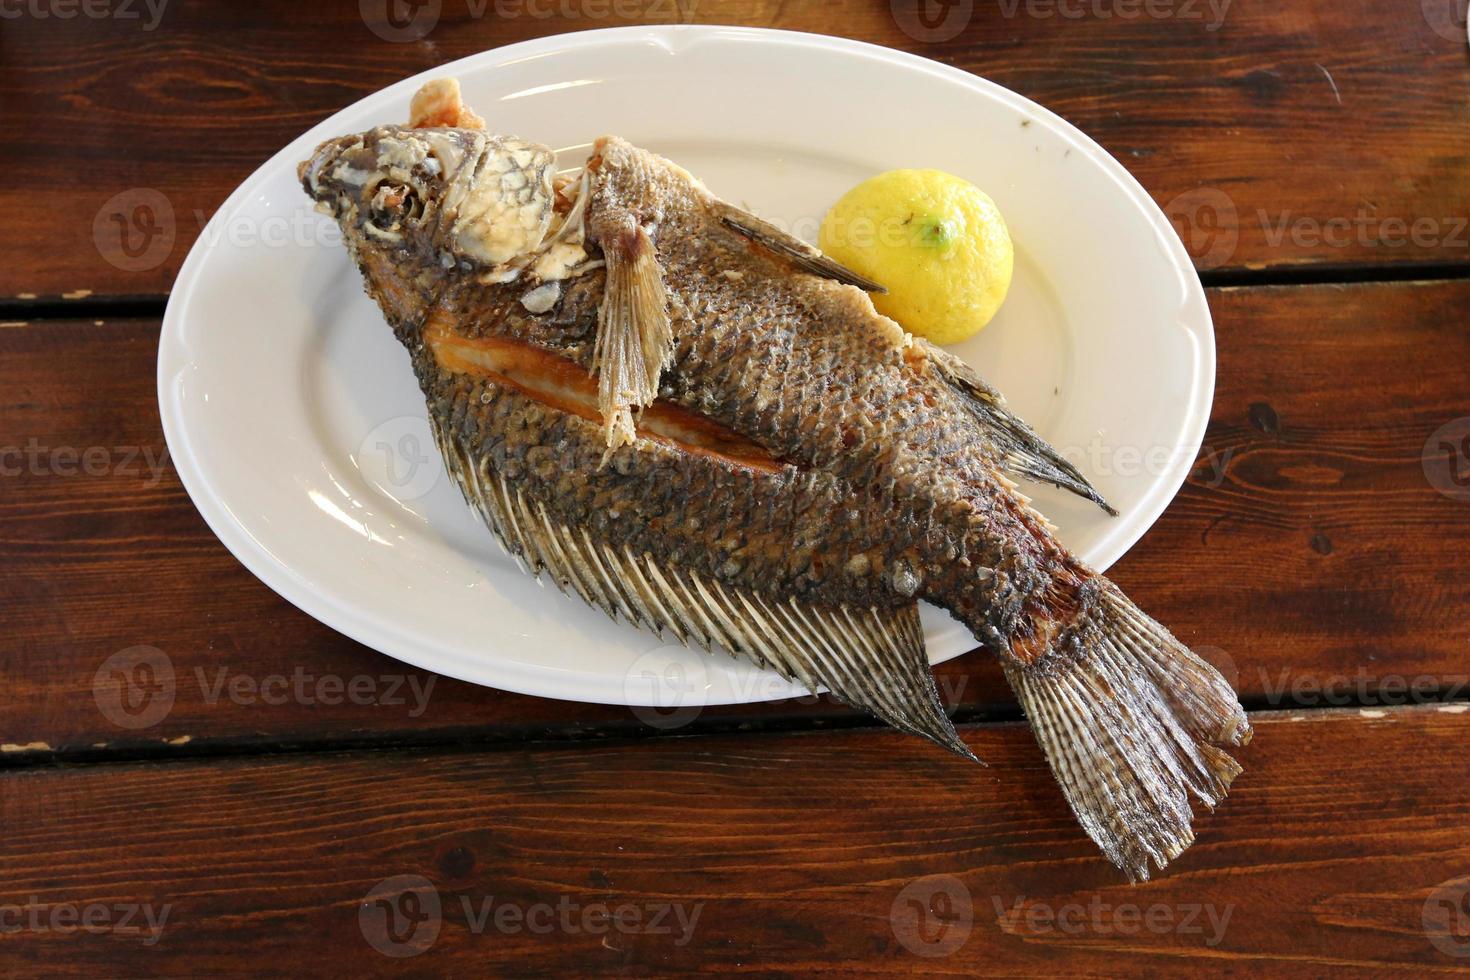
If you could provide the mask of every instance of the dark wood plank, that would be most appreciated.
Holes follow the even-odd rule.
[[[154,480],[147,465],[164,454],[152,385],[155,322],[33,324],[0,328],[0,462],[12,475],[0,477],[0,614],[8,627],[0,652],[0,740],[17,759],[32,751],[191,751],[214,745],[552,737],[654,732],[625,708],[548,701],[477,688],[408,668],[332,632],[280,600],[234,561],[199,518],[169,466]],[[1464,387],[1470,340],[1459,325],[1470,283],[1214,290],[1221,377],[1202,461],[1167,513],[1112,573],[1138,601],[1235,678],[1249,705],[1270,706],[1451,699],[1468,697],[1465,619],[1470,595],[1462,564],[1470,544],[1469,502],[1447,496],[1428,481],[1421,456],[1433,431],[1470,413]],[[991,659],[974,653],[939,668],[941,690],[968,718],[1014,716],[1014,705]],[[856,723],[845,709],[825,701],[706,709],[691,721],[695,728],[795,722]],[[116,654],[142,646],[162,651],[174,679],[174,701],[149,712],[147,668],[127,671],[139,716],[118,725]],[[355,704],[346,689],[355,677],[363,687]]]
[[[1470,943],[1463,919],[1449,930],[1470,863],[1470,713],[1399,707],[1376,719],[1333,710],[1261,717],[1246,774],[1222,809],[1199,820],[1197,845],[1155,882],[1130,887],[1096,854],[1073,822],[1028,734],[1018,726],[966,728],[966,738],[992,766],[984,770],[892,733],[841,733],[703,738],[591,748],[529,748],[485,753],[341,754],[26,771],[0,776],[0,965],[9,976],[218,975],[289,966],[291,973],[544,976],[653,975],[681,972],[874,975],[1207,975],[1422,975],[1466,969]],[[66,926],[91,913],[97,935]],[[134,933],[109,928],[132,909]]]
[[[1456,0],[1421,0],[1404,6],[1357,0],[1148,0],[1008,0],[937,8],[956,18],[929,30],[913,17],[916,0],[888,4],[697,0],[697,20],[840,34],[922,54],[985,75],[1063,114],[1120,158],[1174,217],[1202,268],[1371,263],[1465,264],[1470,258],[1470,156],[1465,153],[1463,121],[1470,106],[1463,5]],[[168,290],[190,243],[230,190],[279,147],[331,112],[399,78],[486,48],[563,31],[672,19],[668,0],[569,0],[534,7],[553,16],[531,16],[519,2],[422,4],[443,11],[431,32],[413,43],[388,43],[369,30],[354,0],[310,4],[273,0],[244,4],[172,0],[152,29],[145,4],[102,1],[110,16],[37,17],[28,7],[5,21],[5,58],[0,61],[0,144],[8,169],[0,193],[8,233],[0,239],[0,295],[160,294]],[[121,225],[136,217],[129,258],[121,250]]]
[[[1470,633],[1459,626],[1470,606],[1470,582],[1461,570],[1470,546],[1470,489],[1455,483],[1470,476],[1469,338],[1456,311],[1470,301],[1470,282],[1211,290],[1219,359],[1212,417],[1194,473],[1158,523],[1110,574],[1183,639],[1239,675],[1239,686],[1255,705],[1338,705],[1413,701],[1408,686],[1435,697],[1470,698]],[[1445,452],[1455,454],[1453,474]]]

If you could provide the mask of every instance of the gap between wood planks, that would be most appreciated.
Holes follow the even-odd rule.
[[[1328,285],[1356,285],[1403,282],[1438,282],[1470,279],[1470,262],[1427,262],[1389,265],[1325,264],[1282,265],[1258,269],[1238,267],[1199,271],[1198,275],[1204,288]],[[52,319],[162,318],[169,299],[167,295],[138,295],[98,296],[87,293],[74,299],[26,294],[27,298],[0,298],[0,322],[41,321]]]
[[[9,747],[0,757],[0,771],[80,765],[191,761],[253,756],[354,753],[487,751],[536,749],[541,750],[585,748],[591,743],[612,747],[657,739],[676,740],[701,739],[739,734],[752,736],[819,735],[824,732],[910,737],[864,715],[830,719],[776,718],[758,721],[718,720],[705,723],[693,722],[677,730],[662,731],[635,721],[548,731],[545,726],[484,730],[373,734],[344,738],[281,739],[232,736],[223,739],[54,750],[43,743]],[[1350,716],[1377,719],[1421,711],[1470,714],[1470,699],[1428,700],[1396,705],[1365,704],[1258,708],[1250,698],[1244,702],[1252,723],[1330,719]],[[983,712],[963,709],[951,717],[963,736],[966,730],[1025,727],[1019,710],[982,718]]]

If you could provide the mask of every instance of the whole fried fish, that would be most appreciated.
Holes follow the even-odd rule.
[[[865,292],[879,288],[768,224],[717,199],[680,167],[613,136],[601,138],[579,174],[558,177],[550,148],[484,131],[447,80],[419,93],[410,127],[387,126],[325,142],[299,170],[306,192],[338,220],[368,288],[411,356],[445,460],[469,501],[521,565],[627,621],[732,651],[973,759],[943,711],[926,661],[917,600],[946,607],[999,659],[1078,821],[1111,861],[1138,880],[1191,844],[1191,795],[1212,808],[1240,768],[1218,745],[1246,743],[1251,732],[1231,686],[1109,582],[1065,551],[1010,478],[1043,480],[1105,504],[1079,473],[1006,408],[999,394],[963,363],[875,312]]]

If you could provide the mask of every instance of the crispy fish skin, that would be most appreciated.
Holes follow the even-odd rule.
[[[1053,482],[1105,504],[1079,474],[1005,409],[1000,396],[960,362],[876,313],[859,286],[872,287],[805,245],[718,200],[679,167],[613,136],[598,140],[574,199],[551,198],[544,153],[532,144],[459,128],[417,131],[386,127],[327,143],[300,169],[306,191],[337,217],[368,286],[410,353],[449,467],[496,534],[528,567],[617,616],[743,653],[809,686],[819,685],[895,725],[968,755],[940,708],[923,653],[915,603],[922,598],[950,609],[1001,662],[1079,821],[1112,861],[1136,879],[1167,863],[1192,841],[1190,796],[1213,807],[1240,769],[1216,744],[1243,744],[1250,731],[1233,692],[1217,673],[1056,542],[1046,521],[1014,490],[1013,475]],[[477,214],[514,223],[494,229],[494,249],[466,238],[465,201]],[[564,254],[586,259],[581,269],[545,259]],[[504,247],[525,240],[525,256]]]
[[[593,188],[594,214],[630,212],[658,228],[677,341],[664,392],[803,465],[826,472],[872,499],[886,546],[881,560],[870,563],[871,588],[887,588],[905,600],[917,596],[951,608],[997,653],[1019,626],[1025,597],[1043,593],[1054,570],[1062,570],[1071,559],[1048,535],[1031,533],[1040,519],[1003,486],[988,436],[933,369],[929,347],[917,347],[898,325],[878,314],[858,289],[811,276],[793,275],[787,263],[725,227],[711,197],[680,169],[617,138],[600,141]]]
[[[1026,599],[1044,595],[1052,578],[1081,581],[1093,577],[1045,532],[1042,518],[1008,490],[991,430],[969,411],[938,365],[946,356],[875,313],[861,291],[813,277],[792,275],[788,264],[724,225],[717,203],[682,170],[616,139],[600,143],[590,212],[618,217],[588,222],[593,236],[619,234],[618,219],[629,212],[660,229],[661,251],[676,344],[658,394],[742,433],[795,465],[844,487],[846,510],[809,512],[810,528],[788,513],[775,530],[787,538],[779,565],[751,562],[706,533],[700,540],[731,584],[829,601],[899,604],[918,596],[953,609],[996,654],[1011,649],[1007,639],[1036,632]],[[590,370],[603,275],[597,270],[576,284],[556,312],[529,315],[504,287],[469,288],[447,300],[456,328],[469,337],[505,335],[559,351]],[[686,494],[676,497],[679,507],[701,508],[704,499]],[[686,516],[702,529],[712,526],[693,512]],[[634,465],[620,450],[618,465]],[[420,378],[435,365],[419,364]]]

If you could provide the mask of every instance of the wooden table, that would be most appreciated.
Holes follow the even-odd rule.
[[[298,612],[245,572],[203,524],[166,459],[153,388],[158,323],[176,270],[205,219],[259,162],[324,116],[387,83],[462,55],[538,35],[671,17],[666,2],[444,3],[430,31],[392,44],[369,28],[374,3],[167,3],[158,18],[141,0],[0,1],[0,452],[0,691],[0,969],[8,975],[365,974],[807,973],[1425,973],[1470,969],[1470,577],[1470,419],[1470,74],[1462,0],[1150,0],[1003,0],[936,8],[957,20],[915,20],[914,3],[697,0],[694,19],[840,34],[915,52],[986,76],[1059,112],[1118,156],[1175,219],[1208,287],[1220,351],[1216,401],[1197,468],[1159,523],[1114,569],[1121,586],[1236,679],[1258,733],[1228,804],[1198,821],[1199,843],[1156,882],[1127,886],[1074,825],[993,662],[971,654],[937,672],[966,738],[992,766],[980,771],[825,700],[709,709],[684,728],[651,728],[627,709],[539,700],[432,677],[363,648]],[[154,226],[120,229],[156,201]]]

